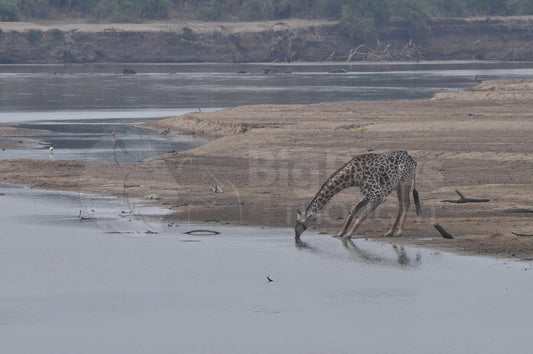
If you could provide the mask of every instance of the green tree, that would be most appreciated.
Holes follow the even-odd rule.
[[[167,3],[166,0],[99,0],[95,13],[97,17],[104,18],[111,17],[119,21],[129,21],[139,19],[159,19],[166,18],[168,13]]]
[[[243,5],[241,9],[241,12],[238,17],[242,20],[246,20],[251,21],[260,19],[262,15],[261,10],[262,0],[244,0]]]
[[[417,0],[396,0],[395,13],[399,16],[405,18],[408,26],[410,40],[421,41],[428,39],[431,35],[431,31],[430,18],[429,14],[425,11]]]
[[[509,3],[509,9],[510,13],[518,15],[532,15],[533,13],[533,0],[514,0]]]
[[[17,6],[20,11],[22,15],[32,18],[47,18],[50,13],[50,6],[47,0],[18,0]]]
[[[360,15],[357,11],[350,6],[344,5],[342,9],[341,14],[340,25],[343,30],[343,32],[353,39],[366,43],[376,42],[378,38],[376,29],[375,24],[373,19],[369,17],[364,17]]]
[[[210,21],[216,21],[221,19],[224,11],[224,7],[220,0],[211,0],[206,6],[201,9],[199,13],[199,17],[201,20]]]
[[[390,12],[388,2],[385,0],[360,0],[356,7],[356,11],[361,16],[365,18],[373,18],[375,26],[380,27],[389,20],[390,16]]]
[[[327,17],[332,18],[340,18],[343,6],[345,2],[344,0],[319,0],[318,8],[319,14],[322,14]]]
[[[465,5],[463,0],[435,0],[435,5],[436,16],[451,17],[463,17],[465,14]]]
[[[17,7],[13,2],[9,1],[0,1],[0,20],[3,21],[18,21],[19,19],[19,11]]]
[[[466,0],[468,8],[476,15],[507,15],[509,12],[509,0]]]
[[[390,11],[388,2],[385,0],[347,0],[341,11],[340,20],[341,26],[347,34],[363,42],[368,43],[379,41],[378,32],[379,28],[383,26],[390,18]]]

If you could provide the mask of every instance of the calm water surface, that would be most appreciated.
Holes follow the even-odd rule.
[[[208,64],[48,65],[0,65],[0,122],[21,123],[22,127],[48,129],[53,133],[31,137],[43,141],[43,150],[54,144],[57,158],[87,160],[116,160],[110,135],[114,130],[131,151],[130,155],[122,154],[121,161],[140,161],[168,151],[181,151],[206,143],[198,137],[184,136],[179,138],[161,137],[158,133],[133,126],[150,120],[174,116],[197,110],[207,111],[242,105],[265,104],[306,104],[310,103],[370,100],[415,99],[430,98],[435,92],[463,90],[476,84],[481,80],[508,78],[533,78],[533,63],[517,63],[471,62],[463,63],[376,64],[290,65],[245,64],[241,65],[219,64]],[[43,158],[43,152],[34,150],[4,152],[0,158]],[[124,67],[132,68],[138,73],[134,75],[122,75]],[[345,69],[346,73],[331,73],[339,67]]]
[[[306,245],[295,245],[292,230],[225,226],[215,223],[199,226],[180,221],[179,225],[159,222],[146,216],[157,211],[128,200],[0,186],[1,229],[0,234],[0,340],[6,353],[339,353],[531,353],[531,301],[533,288],[531,263],[462,256],[357,239],[345,245],[337,239],[308,232],[303,239]],[[217,236],[193,236],[185,233],[198,228],[220,231]]]
[[[344,66],[349,72],[340,74],[327,72],[337,68],[333,66],[282,66],[270,67],[266,65],[128,65],[138,71],[137,75],[122,75],[122,70],[126,65],[76,66],[0,66],[0,112],[26,111],[43,112],[58,110],[164,110],[221,108],[252,104],[301,104],[323,102],[429,98],[436,92],[465,89],[474,85],[480,80],[503,78],[533,78],[533,63],[466,63],[460,64],[361,65]],[[264,74],[264,68],[270,68],[281,73]],[[245,74],[236,74],[240,70],[245,70]]]

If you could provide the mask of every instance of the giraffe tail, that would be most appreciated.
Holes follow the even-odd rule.
[[[420,216],[421,214],[421,206],[420,204],[418,191],[415,189],[413,189],[413,197],[415,205],[416,213],[417,216]]]
[[[416,189],[416,170],[415,172],[413,182],[413,197],[415,205],[416,213],[417,217],[421,215],[421,206],[419,198],[419,194],[417,190]]]

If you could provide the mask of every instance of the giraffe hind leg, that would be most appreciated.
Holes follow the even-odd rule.
[[[394,235],[398,229],[398,227],[402,213],[403,213],[403,207],[402,200],[401,187],[397,187],[398,205],[398,210],[396,215],[395,220],[389,231],[387,231],[384,235],[385,237],[389,237]]]
[[[353,206],[350,211],[346,219],[342,228],[337,235],[333,236],[336,237],[343,237],[351,224],[353,219],[357,214],[361,208],[367,205],[369,201],[369,199],[365,197],[365,198],[361,200],[358,204]]]
[[[411,183],[402,182],[399,189],[400,193],[399,202],[402,207],[402,212],[400,216],[399,221],[398,228],[394,236],[400,237],[403,233],[403,229],[405,222],[408,210],[410,206],[410,198],[409,196],[411,188]]]

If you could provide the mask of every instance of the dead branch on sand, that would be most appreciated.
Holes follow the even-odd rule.
[[[455,191],[459,196],[460,198],[456,200],[442,200],[442,202],[455,203],[473,203],[488,202],[491,200],[489,199],[482,199],[468,198],[464,197],[464,196],[460,191],[456,190]]]
[[[511,232],[512,234],[516,236],[529,237],[533,237],[533,234],[529,234],[519,233]]]
[[[454,237],[445,230],[442,226],[437,223],[436,223],[433,225],[442,236],[443,238],[450,239],[454,239]]]

